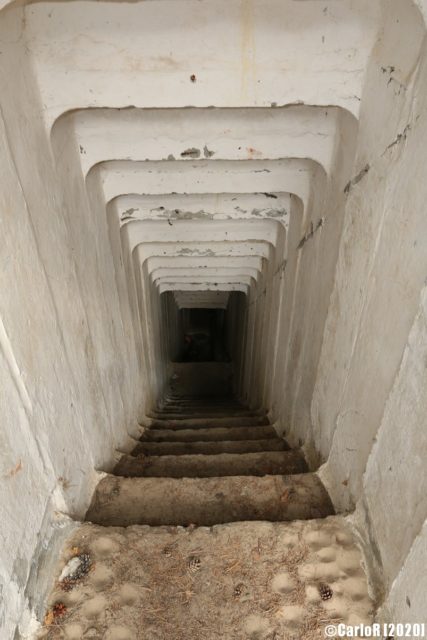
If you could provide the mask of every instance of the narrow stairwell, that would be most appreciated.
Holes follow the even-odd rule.
[[[147,640],[226,639],[278,640],[284,638],[323,638],[325,624],[343,622],[354,624],[371,621],[373,610],[360,555],[347,521],[334,513],[330,498],[317,475],[309,471],[301,450],[291,449],[270,424],[265,412],[253,412],[228,397],[191,397],[172,394],[154,415],[131,454],[123,454],[114,470],[100,481],[84,523],[76,530],[63,553],[57,580],[49,601],[46,623],[40,637],[51,639]]]
[[[229,522],[254,520],[283,521],[324,517],[333,514],[333,509],[327,493],[316,475],[308,472],[302,452],[290,449],[286,442],[278,436],[265,415],[253,414],[246,408],[219,398],[219,408],[211,399],[203,406],[198,398],[181,400],[172,397],[161,411],[156,412],[150,429],[146,431],[131,456],[124,456],[119,462],[113,474],[106,477],[99,484],[87,517],[92,522],[103,525],[128,526],[133,524],[197,526],[210,526]]]

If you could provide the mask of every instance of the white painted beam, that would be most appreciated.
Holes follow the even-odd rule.
[[[76,12],[74,2],[31,4],[26,13],[27,47],[32,57],[43,103],[49,124],[62,113],[81,107],[123,106],[154,107],[264,106],[302,103],[327,105],[336,104],[358,113],[365,68],[379,28],[379,3],[360,0],[356,5],[349,0],[334,2],[333,9],[324,13],[321,3],[272,0],[247,5],[227,0],[219,0],[212,5],[190,0],[184,4],[169,0],[158,2],[82,2]],[[167,47],[159,50],[159,43],[167,43]]]
[[[85,109],[67,114],[62,120],[74,133],[85,175],[94,167],[102,162],[116,160],[151,161],[180,160],[194,162],[206,160],[276,160],[291,158],[310,160],[320,165],[328,175],[331,171],[340,129],[348,124],[342,121],[342,111],[335,107],[324,108],[304,105],[295,105],[282,108],[246,109],[130,109],[126,110],[106,109]]]
[[[96,168],[103,186],[106,201],[126,194],[159,195],[177,194],[181,195],[228,194],[274,194],[278,192],[288,192],[300,197],[306,206],[310,197],[310,189],[320,167],[309,161],[288,158],[279,160],[202,160],[196,162],[178,161],[151,162],[115,161],[100,164]],[[260,208],[262,201],[262,208],[274,209],[276,197],[265,195],[255,201],[250,209]],[[138,202],[130,202],[127,209],[140,206]],[[238,211],[233,206],[227,208],[232,212]],[[159,197],[157,206],[164,206],[160,201]],[[210,212],[208,207],[205,212]]]
[[[158,287],[159,295],[167,291],[223,291],[227,292],[238,291],[247,294],[248,292],[248,286],[237,283],[231,284],[222,284],[215,286],[215,284],[190,284],[182,283],[178,285],[174,283],[169,284],[165,283]]]

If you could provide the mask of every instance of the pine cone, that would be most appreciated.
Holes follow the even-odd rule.
[[[333,595],[333,591],[332,590],[329,586],[325,584],[321,584],[319,587],[319,592],[322,600],[326,601],[327,600],[331,599]]]

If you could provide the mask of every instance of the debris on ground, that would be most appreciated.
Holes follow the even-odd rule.
[[[80,554],[72,557],[64,568],[60,576],[59,581],[61,588],[65,591],[71,591],[77,584],[77,583],[86,577],[92,567],[92,563],[90,555],[86,553],[80,553]]]

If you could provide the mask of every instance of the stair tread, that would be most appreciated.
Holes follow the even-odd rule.
[[[277,432],[270,426],[257,426],[253,427],[223,427],[221,428],[209,427],[202,429],[184,429],[180,430],[160,429],[150,429],[145,432],[141,439],[142,441],[173,442],[207,441],[242,440],[259,440],[264,439],[277,438]]]
[[[185,429],[185,428],[226,427],[265,426],[269,425],[269,421],[267,417],[263,416],[252,416],[248,417],[226,417],[204,418],[194,418],[168,419],[152,419],[150,424],[151,428]]]
[[[256,423],[263,420],[262,418],[266,419],[265,416],[261,416],[248,411],[196,411],[153,411],[147,415],[153,420],[225,420],[248,419],[248,421],[252,420]]]
[[[316,473],[256,477],[252,476],[235,476],[208,478],[127,478],[108,475],[100,481],[85,519],[97,524],[127,526],[135,524],[164,525],[187,525],[191,523],[205,526],[243,520],[258,520],[281,521],[322,517],[333,514],[333,508],[329,497]]]
[[[222,408],[228,408],[232,411],[250,411],[252,408],[237,403],[227,402],[191,402],[169,401],[156,405],[160,408],[169,407],[176,407],[180,408],[183,407],[190,408],[199,407],[205,410],[207,408],[214,410],[219,410]]]
[[[170,400],[172,399],[181,401],[218,403],[223,402],[227,402],[241,404],[241,403],[236,397],[231,394],[222,395],[210,394],[203,395],[201,394],[193,394],[169,393],[164,396],[164,400]]]
[[[182,401],[172,400],[157,405],[157,410],[161,410],[168,407],[184,408],[190,410],[197,408],[204,410],[211,410],[215,411],[223,409],[229,409],[232,411],[251,411],[254,409],[248,406],[230,402],[216,402],[212,400],[208,402],[194,401]]]
[[[209,477],[235,475],[251,475],[256,476],[301,473],[307,471],[307,466],[304,458],[300,450],[292,450],[292,451],[233,454],[228,453],[212,455],[199,454],[176,456],[150,456],[139,458],[128,455],[124,455],[114,469],[114,474],[126,477]]]
[[[215,414],[222,413],[226,413],[230,415],[236,414],[249,415],[261,415],[267,412],[260,412],[251,410],[247,408],[238,407],[234,407],[227,405],[164,405],[153,410],[154,413],[175,413],[173,412],[181,413],[185,412],[194,414],[199,412],[204,413],[211,413]]]
[[[268,451],[282,451],[289,450],[288,444],[283,440],[279,438],[273,438],[265,440],[206,441],[186,442],[152,442],[146,441],[139,443],[131,453],[135,456],[143,453],[153,455],[171,455],[194,454],[246,453]]]

